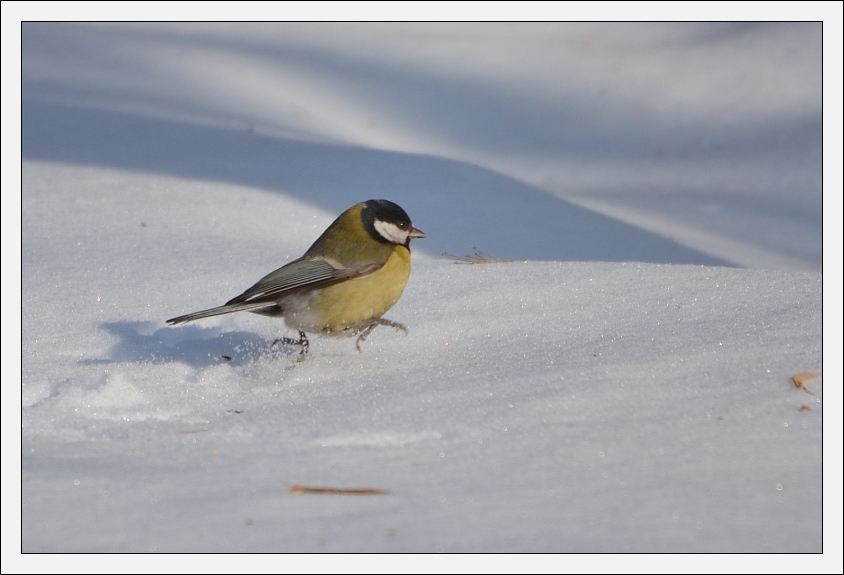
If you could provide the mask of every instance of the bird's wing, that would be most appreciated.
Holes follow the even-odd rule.
[[[303,289],[312,289],[323,288],[350,279],[367,275],[372,273],[382,266],[375,264],[365,264],[345,266],[321,257],[299,258],[267,275],[242,294],[227,302],[226,306],[238,304],[257,304],[261,303],[274,304],[280,296]]]
[[[174,325],[208,317],[242,311],[253,311],[259,314],[261,309],[277,305],[280,296],[293,293],[299,290],[323,288],[351,278],[362,277],[372,273],[381,267],[380,265],[366,264],[344,266],[321,257],[299,258],[267,275],[243,293],[221,306],[181,316],[167,320],[168,324]]]

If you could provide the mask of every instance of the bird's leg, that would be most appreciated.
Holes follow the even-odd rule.
[[[378,325],[382,325],[394,328],[403,331],[407,335],[408,331],[404,324],[381,318],[374,321],[367,326],[360,334],[356,342],[356,349],[360,352],[361,350],[360,345]]]
[[[309,342],[304,331],[299,330],[299,340],[295,340],[287,337],[279,338],[272,342],[271,347],[275,346],[279,342],[284,345],[301,347],[297,360],[298,361],[303,361],[309,349]]]

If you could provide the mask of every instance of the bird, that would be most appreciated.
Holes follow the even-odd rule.
[[[303,360],[309,349],[308,333],[324,336],[358,336],[355,346],[358,351],[369,334],[379,325],[389,326],[407,333],[407,328],[402,324],[382,317],[398,301],[408,281],[411,269],[410,240],[427,237],[425,233],[413,226],[405,210],[389,200],[379,199],[359,203],[342,212],[301,257],[266,275],[243,293],[220,306],[166,320],[167,324],[174,325],[214,316],[243,311],[284,319],[286,327],[298,331],[299,340],[285,337],[274,340],[271,347],[278,343],[300,347],[299,360]]]

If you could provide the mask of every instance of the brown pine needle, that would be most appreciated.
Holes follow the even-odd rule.
[[[354,488],[350,489],[322,487],[313,487],[298,485],[294,485],[290,487],[289,492],[295,494],[329,494],[352,495],[388,495],[392,493],[388,490],[384,489],[366,488]]]

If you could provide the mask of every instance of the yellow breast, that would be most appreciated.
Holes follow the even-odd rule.
[[[285,316],[286,322],[290,327],[307,331],[338,335],[343,331],[352,332],[368,324],[373,320],[381,318],[398,300],[402,294],[410,275],[411,267],[409,250],[405,246],[395,245],[386,263],[370,275],[345,281],[318,291],[309,299],[307,312]]]

